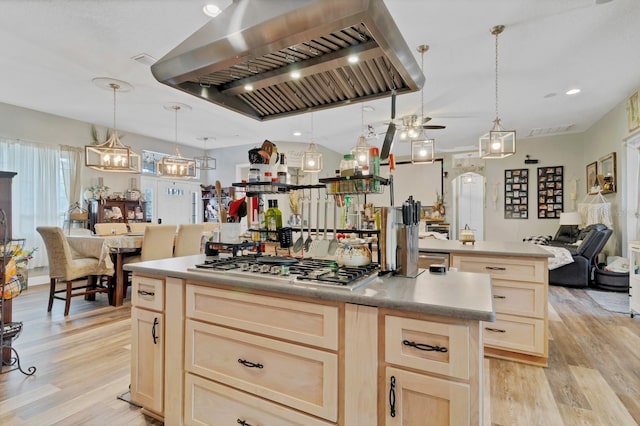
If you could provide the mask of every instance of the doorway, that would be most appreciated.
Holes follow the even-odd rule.
[[[453,239],[457,239],[460,229],[464,229],[467,224],[474,232],[475,236],[475,240],[484,240],[484,202],[485,180],[484,176],[473,172],[469,172],[461,175],[452,180],[452,189],[454,209],[454,221],[452,233]]]

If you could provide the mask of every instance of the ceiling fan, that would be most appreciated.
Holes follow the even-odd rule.
[[[434,125],[426,124],[433,118],[429,117],[424,117],[422,123],[420,123],[421,117],[416,115],[409,115],[407,116],[401,117],[400,122],[397,127],[397,133],[401,141],[410,140],[418,135],[419,135],[421,129],[425,129],[438,130],[447,128],[443,125]]]

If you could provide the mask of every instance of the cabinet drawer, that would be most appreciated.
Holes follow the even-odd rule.
[[[464,325],[446,324],[405,318],[388,315],[385,318],[385,362],[462,379],[469,379],[469,362],[470,339],[468,327]],[[447,351],[433,350],[435,346]],[[409,345],[414,342],[418,347]]]
[[[517,281],[545,282],[547,271],[544,261],[540,260],[518,258],[516,257],[508,257],[498,258],[492,257],[463,255],[461,256],[455,255],[453,258],[453,266],[457,268],[461,271],[472,272],[489,273],[494,278]]]
[[[486,347],[491,347],[522,352],[539,355],[545,355],[545,325],[544,320],[529,318],[516,317],[508,315],[496,314],[496,322],[482,322],[484,343]]]
[[[289,300],[278,298],[187,284],[186,297],[186,313],[188,317],[241,329],[248,331],[333,350],[338,350],[338,307]]]
[[[545,286],[541,284],[536,284],[520,282],[506,281],[495,279],[492,280],[494,308],[497,313],[544,318],[546,305],[547,304]]]
[[[221,382],[242,390],[246,391],[335,422],[337,418],[338,398],[338,362],[336,354],[245,333],[187,319],[185,334],[185,362],[187,371]]]
[[[266,426],[329,426],[333,424],[303,414],[282,406],[220,384],[187,373],[185,381],[185,418],[184,423],[188,425],[233,425],[242,424]]]
[[[132,300],[132,305],[137,307],[159,311],[163,311],[164,307],[164,280],[160,279],[141,276],[134,276],[132,284],[132,292],[131,296]]]

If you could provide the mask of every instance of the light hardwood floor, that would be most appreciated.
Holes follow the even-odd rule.
[[[640,423],[640,318],[606,311],[599,307],[584,291],[551,286],[550,291],[550,356],[548,369],[501,360],[485,359],[485,425],[609,425],[613,426],[634,425]],[[33,286],[14,301],[14,319],[24,321],[24,331],[15,343],[24,368],[33,365],[38,369],[32,378],[15,371],[0,376],[0,425],[155,425],[159,423],[144,417],[136,408],[116,398],[128,390],[130,364],[130,306],[128,301],[120,309],[109,306],[104,295],[98,295],[96,302],[87,302],[79,298],[73,298],[70,316],[63,318],[63,302],[56,301],[51,315],[46,312],[47,286]]]

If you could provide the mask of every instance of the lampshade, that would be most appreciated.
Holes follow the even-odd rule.
[[[491,34],[495,35],[495,109],[496,117],[493,122],[493,126],[491,130],[479,138],[479,153],[481,158],[486,159],[500,159],[515,154],[516,150],[516,134],[515,130],[504,130],[501,125],[501,121],[498,112],[498,47],[498,35],[504,31],[504,25],[496,25],[491,30]]]
[[[559,225],[579,225],[582,223],[582,219],[580,214],[576,211],[572,212],[563,212],[560,214]]]
[[[106,78],[95,78],[91,81],[99,87],[113,91],[113,127],[107,141],[101,144],[89,145],[85,145],[85,165],[96,170],[108,172],[140,173],[142,164],[140,155],[127,146],[123,145],[120,141],[116,127],[116,92],[121,91],[125,92],[133,89],[130,84],[123,81]]]
[[[163,157],[158,164],[158,172],[164,177],[189,179],[194,177],[197,175],[196,168],[196,160],[185,158],[181,156],[178,146],[178,124],[177,115],[180,110],[189,110],[192,108],[186,104],[172,103],[164,106],[165,109],[174,111],[175,115],[175,139],[176,143],[175,148],[174,155]]]
[[[420,139],[412,140],[411,143],[411,162],[415,164],[426,163],[433,163],[435,158],[435,139],[421,138]]]

